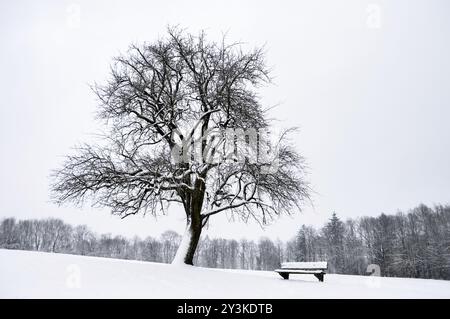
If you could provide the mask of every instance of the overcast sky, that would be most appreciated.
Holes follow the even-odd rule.
[[[230,41],[243,41],[252,47],[266,44],[268,64],[273,68],[274,84],[261,91],[265,105],[280,104],[271,112],[280,127],[299,126],[300,131],[296,138],[297,147],[307,160],[310,172],[309,179],[315,191],[313,195],[314,207],[306,206],[304,212],[292,218],[285,217],[262,230],[259,226],[227,222],[226,216],[213,218],[207,234],[231,238],[267,236],[284,239],[291,238],[301,224],[322,225],[334,211],[343,218],[390,213],[411,208],[419,204],[450,203],[450,3],[444,0],[402,1],[259,1],[107,1],[2,1],[0,5],[0,94],[0,217],[35,218],[54,216],[74,224],[87,224],[96,231],[131,236],[157,236],[166,229],[184,231],[183,212],[174,208],[168,216],[155,220],[150,216],[133,216],[125,220],[110,216],[107,210],[53,205],[49,199],[49,175],[76,143],[90,140],[100,126],[94,119],[96,101],[88,86],[95,81],[102,82],[106,78],[111,58],[126,50],[131,42],[152,41],[163,35],[167,25],[180,25],[195,33],[204,28],[213,41],[227,31]]]

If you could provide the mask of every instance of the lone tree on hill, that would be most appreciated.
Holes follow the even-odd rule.
[[[304,200],[308,198],[308,187],[305,181],[303,159],[288,142],[286,136],[290,129],[274,140],[268,132],[269,122],[255,90],[262,84],[270,82],[262,48],[245,52],[239,44],[216,43],[208,41],[204,33],[194,36],[178,28],[169,28],[167,38],[155,42],[131,46],[126,54],[114,59],[109,80],[105,85],[94,85],[93,89],[99,99],[98,117],[103,120],[108,132],[97,145],[84,145],[76,149],[76,153],[67,157],[61,168],[53,172],[52,195],[57,204],[70,201],[80,204],[87,196],[98,206],[109,207],[113,213],[123,217],[140,213],[156,215],[165,212],[170,203],[182,205],[186,216],[187,227],[173,263],[193,264],[193,259],[202,229],[213,215],[227,212],[246,221],[251,218],[262,224],[282,213],[290,214],[292,209],[300,209]]]

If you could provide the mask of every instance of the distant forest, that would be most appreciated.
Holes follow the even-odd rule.
[[[367,275],[368,266],[372,264],[378,265],[382,276],[445,279],[450,281],[450,206],[437,205],[432,208],[421,205],[407,212],[399,212],[394,215],[381,214],[377,217],[365,217],[343,221],[334,213],[327,224],[319,229],[309,226],[302,225],[291,240],[284,242],[263,237],[256,241],[244,239],[236,240],[202,237],[194,262],[198,266],[218,268],[232,268],[262,270],[272,270],[280,266],[282,261],[317,261],[328,260],[330,273]],[[74,227],[58,219],[30,220],[17,220],[8,217],[0,222],[0,248],[30,250],[159,262],[171,263],[182,236],[173,231],[167,231],[157,238],[152,237],[128,239],[122,236],[113,236],[109,234],[96,235],[85,225]]]

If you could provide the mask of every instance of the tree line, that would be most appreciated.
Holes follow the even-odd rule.
[[[445,279],[450,280],[450,206],[438,205],[432,208],[425,205],[420,205],[407,213],[399,212],[394,215],[381,214],[377,217],[364,217],[343,222],[334,214],[328,223],[319,230],[303,225],[299,230],[295,238],[286,243],[285,260],[308,261],[327,260],[329,264],[329,271],[336,273],[361,275],[367,273],[368,265],[375,265],[379,268],[381,276]]]
[[[431,208],[422,204],[406,213],[400,212],[394,215],[381,214],[377,217],[365,217],[343,221],[334,213],[330,219],[323,227],[319,228],[303,225],[291,240],[284,242],[263,237],[258,240],[211,238],[207,236],[202,238],[194,258],[194,264],[205,267],[262,270],[272,270],[280,266],[282,261],[329,261],[329,272],[335,273],[363,275],[367,273],[368,266],[374,264],[379,267],[381,276],[450,279],[450,206],[438,205]],[[59,219],[51,218],[47,219],[17,220],[13,218],[6,218],[0,222],[0,248],[30,250],[148,261],[170,263],[174,257],[181,239],[180,235],[174,231],[167,231],[158,237],[148,237],[144,239],[137,237],[131,239],[118,235],[105,234],[97,235],[84,225],[73,227]]]

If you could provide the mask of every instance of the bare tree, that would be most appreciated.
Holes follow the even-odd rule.
[[[173,259],[175,255],[180,242],[180,235],[174,231],[169,230],[161,234],[162,252],[163,263],[170,263]]]
[[[238,243],[234,239],[212,238],[206,236],[200,241],[194,260],[197,265],[209,267],[223,268],[262,269],[270,270],[277,267],[281,261],[313,261],[328,260],[331,266],[329,271],[345,274],[366,274],[368,264],[379,264],[382,276],[450,279],[450,206],[437,205],[433,208],[421,205],[406,213],[399,212],[395,215],[381,215],[377,217],[364,217],[357,220],[348,219],[344,224],[335,216],[319,230],[309,226],[302,225],[295,237],[284,245],[279,241],[273,242],[265,237],[256,242],[243,239]],[[16,220],[12,218],[0,219],[0,248],[48,251],[169,263],[175,254],[181,238],[176,232],[170,231],[163,233],[159,239],[148,237],[144,240],[134,237],[132,241],[122,237],[105,234],[97,236],[86,226],[73,227],[53,218],[38,220]],[[342,248],[337,249],[334,240],[329,239],[334,236],[338,238],[338,242],[342,240]],[[388,232],[384,230],[387,220],[391,220]]]
[[[33,227],[32,228],[33,244],[34,250],[38,251],[42,250],[42,246],[45,246],[45,237],[44,222],[39,220],[33,220],[32,222]]]
[[[16,243],[18,240],[18,234],[17,229],[16,222],[15,218],[7,218],[3,220],[2,221],[0,225],[0,243],[4,247],[8,248],[12,248],[16,247]]]
[[[308,187],[304,180],[303,158],[288,144],[285,133],[276,139],[261,132],[269,129],[269,122],[256,91],[259,86],[270,81],[262,48],[245,52],[239,44],[209,42],[203,32],[196,37],[178,28],[169,29],[167,38],[151,43],[131,46],[127,54],[116,58],[112,66],[110,80],[104,85],[95,85],[94,90],[100,101],[98,117],[106,121],[107,133],[99,145],[85,145],[78,148],[75,155],[68,156],[62,167],[54,173],[53,194],[58,203],[69,201],[80,203],[89,195],[97,205],[108,207],[123,218],[140,212],[155,215],[165,212],[170,203],[182,204],[186,217],[186,232],[174,261],[191,264],[203,228],[213,215],[227,212],[246,221],[251,217],[262,224],[280,213],[291,213],[292,209],[300,209],[302,201],[308,198]]]
[[[84,255],[88,255],[94,250],[95,246],[94,244],[96,240],[94,234],[90,231],[86,225],[81,225],[74,228],[73,233],[73,240],[74,250],[77,254]]]
[[[43,224],[43,227],[45,231],[46,245],[45,250],[48,251],[54,252],[58,251],[63,248],[67,248],[67,245],[69,245],[73,238],[70,238],[72,231],[71,226],[65,224],[62,220],[53,218],[46,219]]]

